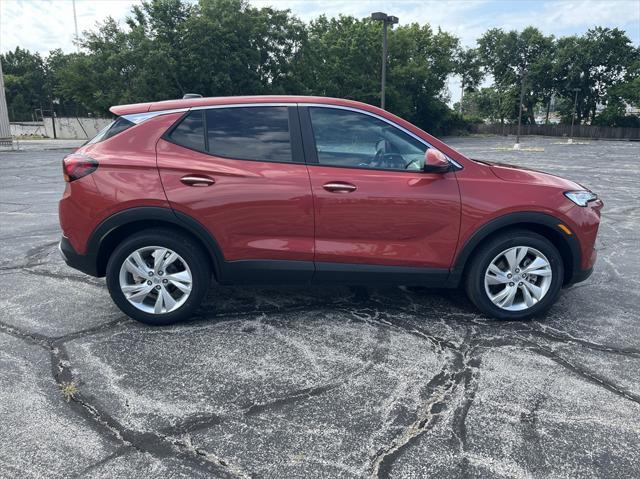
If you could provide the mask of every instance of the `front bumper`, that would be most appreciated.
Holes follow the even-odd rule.
[[[64,236],[62,236],[58,246],[61,255],[67,265],[84,273],[93,276],[98,276],[97,269],[97,258],[93,255],[88,254],[84,255],[78,254],[73,247],[68,239]]]
[[[564,286],[566,287],[578,283],[582,282],[586,280],[590,277],[593,272],[593,267],[587,269],[581,270],[583,269],[576,269],[573,274],[569,283]]]

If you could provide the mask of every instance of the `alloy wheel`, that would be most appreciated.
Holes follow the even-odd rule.
[[[551,285],[553,274],[550,262],[545,255],[535,248],[524,246],[516,246],[503,251],[490,262],[485,272],[484,279],[485,291],[492,303],[502,309],[513,311],[521,311],[532,307],[539,303],[546,295]]]
[[[148,246],[136,250],[127,257],[121,266],[119,274],[119,285],[124,296],[131,305],[144,312],[152,314],[165,314],[176,310],[183,305],[191,293],[193,280],[191,271],[185,260],[178,254],[170,249],[159,246]]]

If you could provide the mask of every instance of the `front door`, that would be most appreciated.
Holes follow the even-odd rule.
[[[310,279],[313,272],[314,235],[313,202],[299,134],[299,123],[295,106],[246,106],[193,110],[157,144],[158,165],[163,185],[172,208],[201,222],[216,240],[224,257],[223,280],[232,281],[242,278],[259,282],[302,280]]]
[[[422,172],[427,145],[385,120],[362,112],[326,106],[307,106],[300,109],[315,207],[315,253],[316,269],[321,273],[323,269],[348,271],[353,268],[368,273],[396,271],[413,271],[417,268],[428,268],[444,274],[451,264],[457,243],[460,218],[460,198],[455,173],[436,174]],[[358,268],[348,264],[380,266],[380,268]]]

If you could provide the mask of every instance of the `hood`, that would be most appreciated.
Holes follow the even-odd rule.
[[[560,188],[567,190],[584,190],[584,187],[570,180],[554,175],[522,167],[494,162],[490,162],[482,160],[482,162],[488,166],[496,177],[506,181],[519,183],[536,184]]]

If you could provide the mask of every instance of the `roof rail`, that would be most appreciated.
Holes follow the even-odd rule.
[[[185,93],[182,98],[185,99],[200,98],[204,97],[200,94],[194,93]]]

